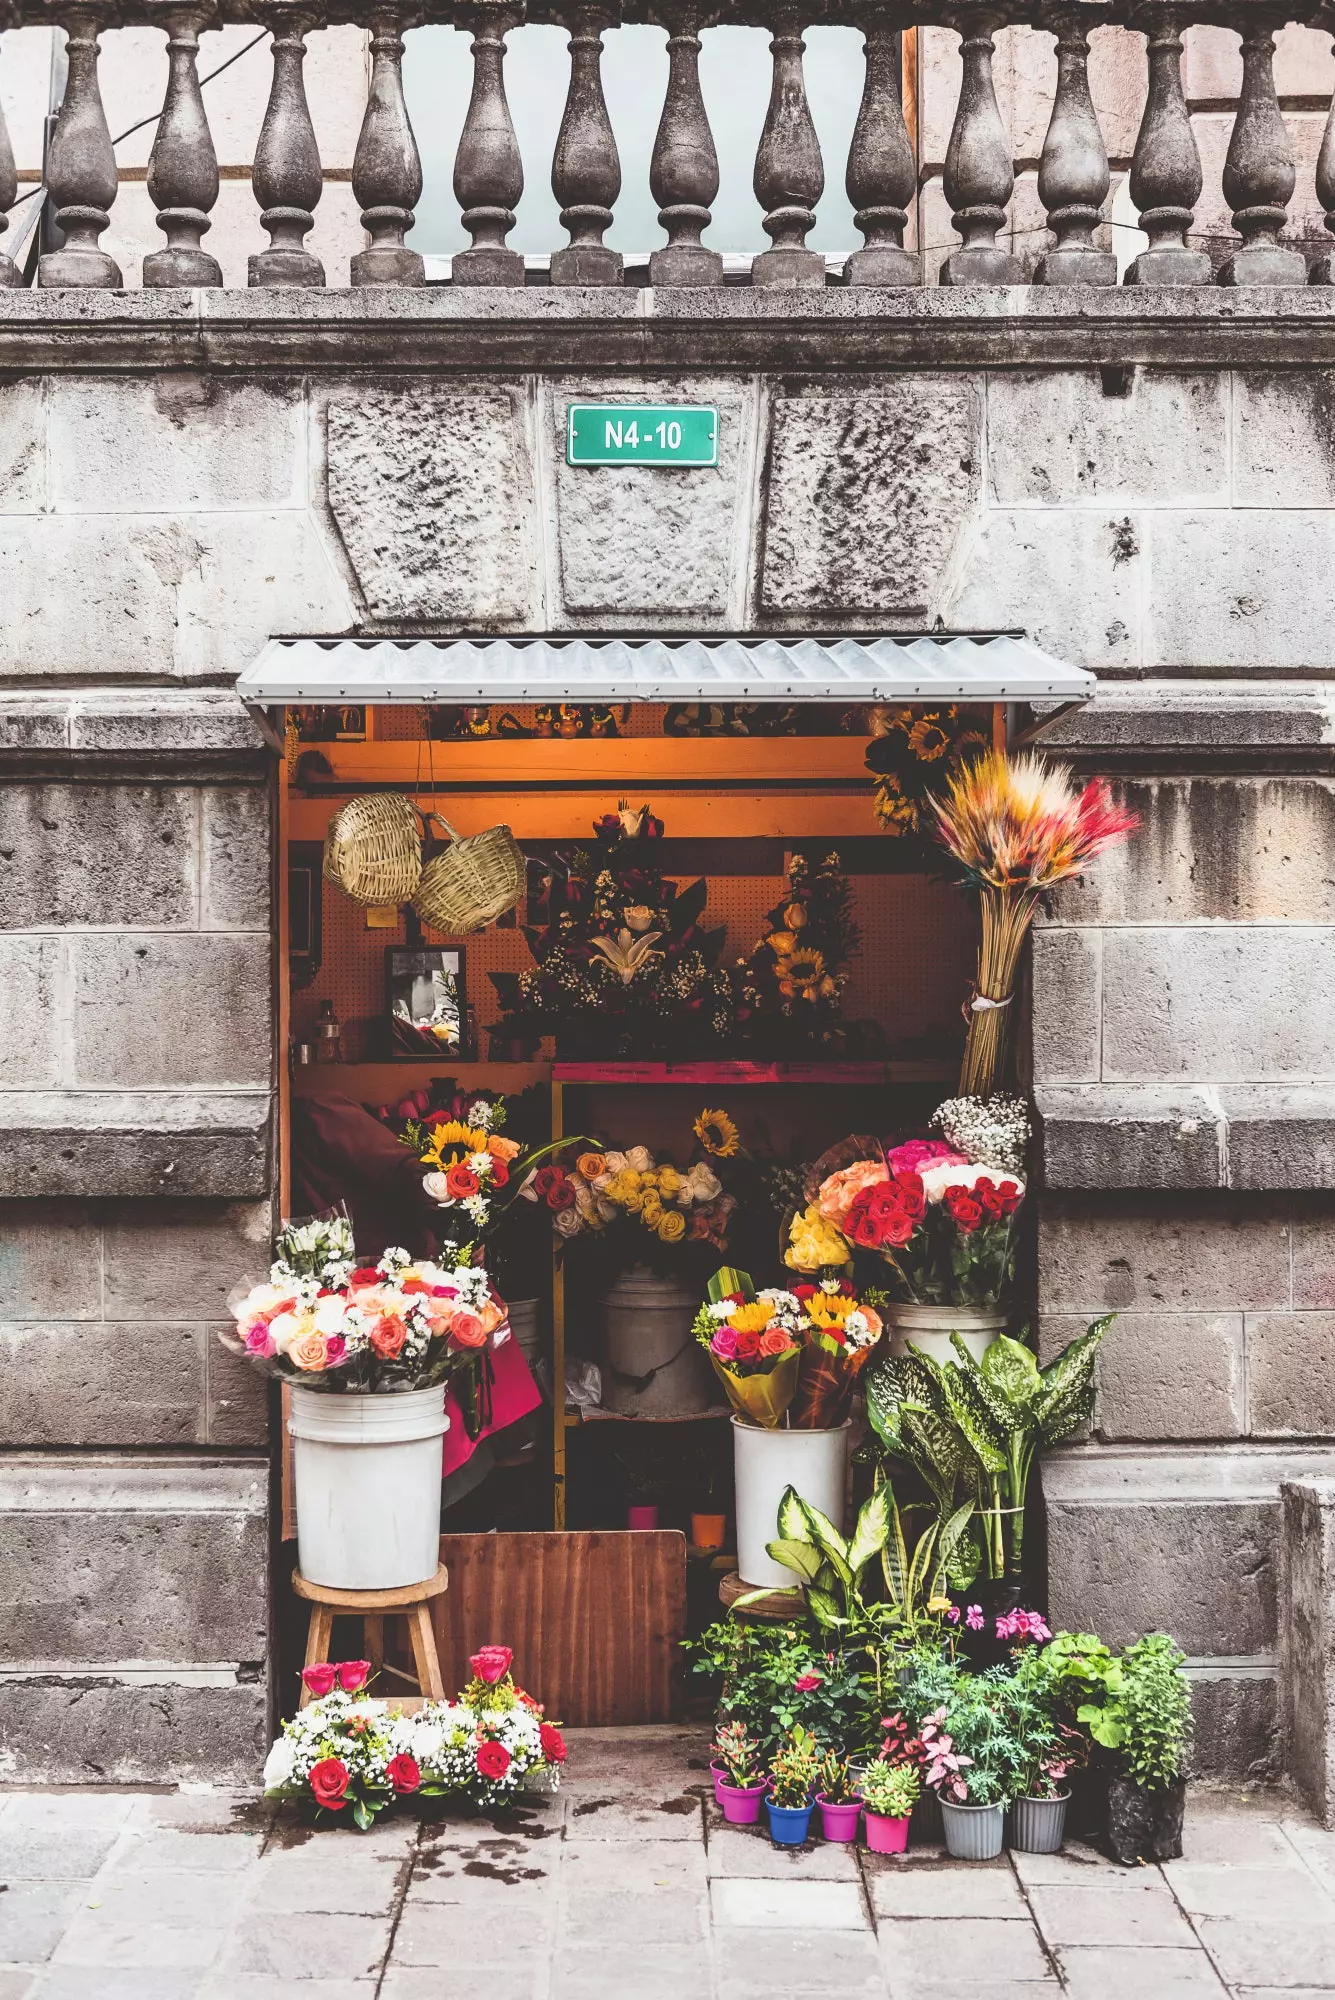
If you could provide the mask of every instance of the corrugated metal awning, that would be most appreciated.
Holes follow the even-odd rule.
[[[1096,692],[1094,674],[1057,660],[1021,636],[944,634],[914,637],[635,640],[567,638],[507,639],[273,639],[239,679],[236,692],[249,704],[358,702],[364,704],[597,701],[1085,701]]]

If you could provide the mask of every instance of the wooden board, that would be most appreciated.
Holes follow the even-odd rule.
[[[439,1553],[450,1574],[450,1589],[432,1605],[445,1687],[460,1689],[469,1677],[468,1656],[486,1643],[506,1644],[514,1650],[516,1680],[544,1703],[549,1716],[571,1726],[618,1725],[668,1721],[680,1714],[681,1642],[686,1630],[686,1542],[680,1531],[593,1532],[442,1535]]]

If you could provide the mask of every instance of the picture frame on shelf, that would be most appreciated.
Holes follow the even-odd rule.
[[[318,841],[290,841],[288,849],[288,933],[291,980],[294,989],[301,990],[310,984],[320,970],[322,955],[323,844]]]
[[[468,1053],[468,1022],[464,947],[385,947],[387,1015],[393,1052],[397,1055],[467,1057]]]

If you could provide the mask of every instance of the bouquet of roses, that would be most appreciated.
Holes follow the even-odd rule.
[[[265,1795],[313,1802],[318,1812],[347,1813],[363,1831],[398,1796],[419,1791],[422,1783],[420,1766],[401,1742],[401,1716],[364,1694],[371,1666],[364,1660],[309,1666],[302,1677],[316,1698],[285,1724],[266,1761],[263,1778]]]
[[[796,1387],[804,1334],[809,1324],[804,1307],[794,1293],[777,1289],[756,1291],[748,1274],[726,1266],[709,1281],[708,1297],[694,1321],[694,1335],[707,1352],[735,1410],[746,1420],[764,1428],[776,1428],[786,1413]]]
[[[868,1361],[884,1329],[875,1304],[884,1302],[884,1293],[869,1291],[860,1299],[849,1281],[795,1287],[793,1295],[805,1311],[806,1319],[796,1387],[789,1411],[789,1425],[794,1428],[831,1429],[843,1423],[849,1412],[857,1376]]]
[[[584,1233],[596,1234],[627,1218],[648,1233],[655,1247],[704,1242],[721,1252],[726,1249],[726,1229],[736,1204],[705,1160],[680,1170],[665,1159],[660,1163],[646,1146],[636,1145],[625,1151],[586,1151],[577,1157],[572,1167],[553,1163],[536,1171],[520,1191],[526,1200],[544,1201],[553,1214],[553,1229],[566,1241]]]

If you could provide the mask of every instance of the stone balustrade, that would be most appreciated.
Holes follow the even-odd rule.
[[[755,287],[914,286],[924,278],[910,223],[920,184],[911,115],[905,119],[901,34],[907,28],[945,25],[960,38],[960,86],[941,184],[958,240],[937,273],[945,286],[1107,286],[1118,282],[1117,260],[1098,238],[1107,217],[1111,168],[1089,84],[1090,33],[1113,24],[1144,40],[1146,84],[1128,186],[1147,245],[1124,272],[1125,283],[1145,287],[1331,285],[1335,258],[1329,250],[1312,262],[1282,236],[1295,188],[1295,153],[1274,84],[1275,34],[1291,19],[1335,33],[1335,16],[1255,3],[1216,8],[1096,0],[888,7],[829,0],[818,10],[780,0],[767,12],[678,0],[526,7],[518,0],[427,0],[427,5],[199,4],[194,0],[146,0],[121,7],[12,0],[0,25],[58,24],[67,32],[68,82],[47,155],[46,185],[60,244],[41,255],[33,275],[42,288],[120,288],[124,275],[100,243],[117,191],[117,166],[98,79],[99,37],[126,26],[159,27],[167,39],[167,83],[146,179],[165,247],[143,258],[145,287],[220,287],[223,271],[203,246],[220,179],[197,62],[202,31],[244,21],[270,30],[271,87],[250,173],[268,243],[249,258],[252,286],[315,287],[337,279],[306,246],[324,179],[302,68],[311,36],[350,20],[369,32],[368,94],[350,179],[368,242],[350,260],[352,286],[421,286],[425,260],[408,242],[423,175],[403,88],[404,34],[442,22],[472,35],[472,96],[454,162],[453,188],[471,244],[451,261],[454,286],[515,286],[535,276],[508,241],[525,180],[505,83],[506,43],[533,21],[569,31],[570,73],[550,174],[567,242],[552,245],[545,280],[553,286],[617,286],[625,281],[622,255],[606,243],[623,177],[601,77],[605,37],[620,25],[648,21],[668,30],[668,81],[650,164],[650,187],[667,240],[649,259],[653,286],[707,288],[724,283],[723,258],[702,241],[719,188],[719,162],[698,74],[702,34],[721,21],[771,30],[772,93],[755,157],[753,184],[771,246],[750,262]],[[804,31],[817,23],[860,27],[865,39],[864,89],[844,171],[862,244],[836,273],[808,242],[827,174],[804,80]],[[1036,181],[1051,243],[1031,272],[1004,235],[1016,173],[992,75],[996,34],[1010,25],[1037,25],[1055,36],[1051,110]],[[1183,31],[1197,21],[1228,25],[1241,36],[1242,77],[1221,181],[1237,240],[1220,266],[1192,239],[1203,169],[1182,80]],[[1315,195],[1335,233],[1335,110],[1315,164]],[[0,118],[0,220],[19,194],[10,143]],[[0,257],[0,285],[26,282],[16,264]]]

